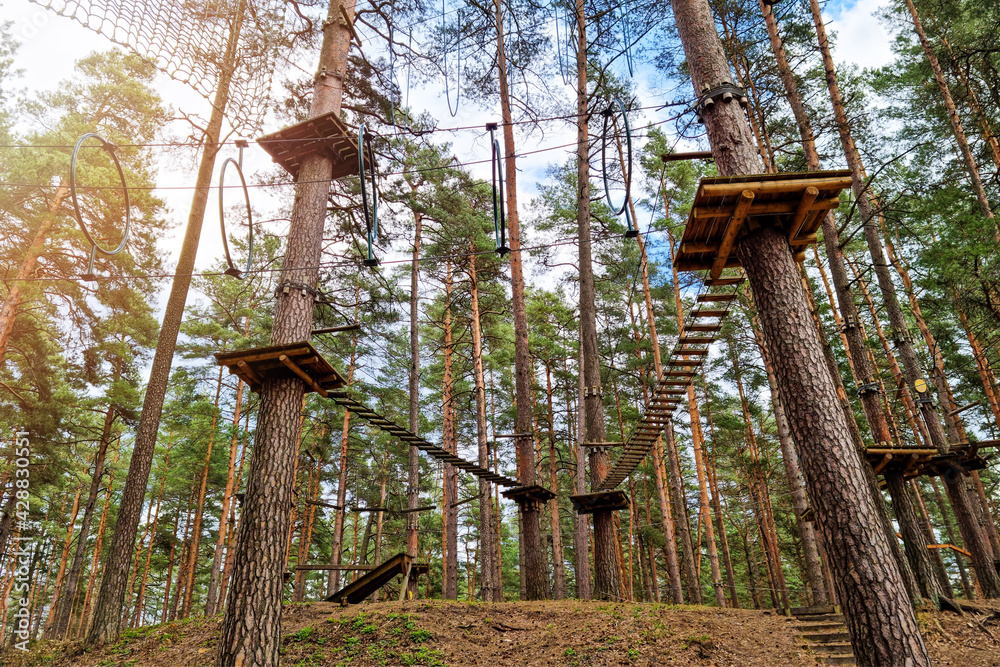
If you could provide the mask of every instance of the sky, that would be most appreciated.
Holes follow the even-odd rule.
[[[19,86],[29,91],[50,90],[72,76],[74,61],[92,51],[109,48],[111,42],[75,22],[59,16],[28,0],[0,0],[0,20],[10,20],[14,37],[21,43],[14,65],[23,72]],[[875,16],[889,0],[831,0],[825,9],[830,28],[837,36],[834,55],[838,63],[849,62],[862,67],[876,67],[891,61],[891,38]],[[191,185],[197,165],[195,159],[179,160],[173,155],[159,160],[157,174],[158,194],[168,203],[173,229],[160,245],[168,256],[165,263],[169,269],[176,263],[192,193],[184,188]],[[424,109],[439,120],[439,127],[484,127],[486,122],[499,120],[498,109],[484,109],[462,100],[456,117],[451,117],[442,90],[412,90],[409,102],[418,112]],[[522,211],[537,190],[537,183],[545,181],[548,166],[565,161],[576,150],[571,147],[522,158],[518,161],[518,197]],[[203,270],[223,257],[216,202],[214,195],[205,220],[196,268]],[[204,98],[186,86],[161,75],[159,86],[161,95],[169,104],[186,112],[206,116],[209,108]],[[484,128],[469,132],[447,135],[462,163],[489,160],[489,142]],[[575,140],[575,130],[567,123],[557,123],[540,139],[532,139],[531,149],[569,144]],[[271,194],[260,188],[251,192],[255,209],[271,210],[291,200],[290,187]],[[265,170],[272,164],[269,157],[252,142],[244,163],[250,181],[254,170]],[[366,54],[384,55],[384,41],[378,36],[362,41]],[[655,99],[646,86],[640,70],[635,78],[638,99]],[[165,129],[176,140],[186,138],[187,128],[182,122]],[[489,180],[489,162],[469,167],[475,176]],[[557,81],[554,89],[570,103],[573,90]],[[224,157],[236,157],[236,148],[226,147],[217,164],[217,171]],[[169,285],[165,284],[159,301],[162,308]],[[397,71],[397,83],[404,84],[404,72]],[[643,125],[644,119],[632,118],[633,127]],[[623,76],[626,72],[623,62],[616,68]],[[240,193],[232,192],[231,201],[236,202]],[[276,131],[276,127],[265,127],[265,132]],[[660,119],[673,111],[661,112]],[[312,65],[302,64],[304,68],[312,70]],[[679,150],[694,148],[680,145]]]

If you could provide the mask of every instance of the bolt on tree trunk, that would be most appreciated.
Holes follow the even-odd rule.
[[[749,232],[736,251],[747,274],[759,309],[765,341],[773,354],[778,387],[785,399],[791,429],[800,448],[802,468],[828,544],[836,544],[838,549],[831,556],[855,654],[861,664],[895,664],[930,665],[906,591],[884,532],[871,527],[880,525],[880,518],[866,481],[845,414],[841,409],[832,377],[826,372],[816,372],[827,364],[787,239],[773,229],[765,227]],[[707,0],[671,0],[696,92],[709,89],[731,79]],[[759,169],[745,117],[738,105],[719,104],[704,113],[706,128],[720,174],[750,174]]]

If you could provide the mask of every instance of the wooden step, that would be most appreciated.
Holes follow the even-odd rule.
[[[742,283],[745,277],[724,277],[711,280],[706,280],[704,284],[707,286],[725,286],[736,285]]]
[[[823,632],[801,633],[800,635],[802,638],[812,642],[821,643],[832,643],[850,641],[849,633],[843,630],[838,632]]]
[[[695,309],[690,312],[690,317],[695,318],[725,317],[728,313],[728,310],[718,309]]]
[[[706,294],[700,294],[697,298],[697,302],[701,303],[716,302],[729,302],[735,300],[737,295],[732,293],[728,294],[717,294],[710,293]]]
[[[808,623],[835,623],[842,626],[844,622],[844,616],[837,614],[816,614],[814,615],[804,615],[796,616],[796,620]]]
[[[685,327],[686,331],[699,332],[715,332],[720,330],[722,325],[720,324],[692,324]]]
[[[842,622],[816,622],[814,623],[808,623],[799,625],[797,629],[801,632],[807,632],[822,631],[832,629],[841,629],[844,627]]]
[[[839,643],[811,644],[808,646],[813,652],[820,653],[838,655],[853,655],[850,643],[844,642],[837,642]]]
[[[820,605],[818,606],[792,607],[789,611],[792,616],[810,615],[829,614],[836,614],[839,610],[833,605]]]

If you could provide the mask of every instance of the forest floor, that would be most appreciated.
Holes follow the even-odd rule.
[[[574,600],[492,604],[433,601],[387,602],[346,607],[324,602],[287,605],[283,621],[282,664],[287,667],[350,666],[366,667],[387,666],[590,667],[617,666],[653,667],[661,665],[767,667],[818,665],[817,657],[797,635],[795,620],[774,612],[671,605],[583,602]],[[185,620],[128,631],[119,642],[96,651],[82,652],[78,643],[41,642],[26,653],[8,650],[0,655],[0,664],[11,667],[212,667],[221,618],[193,617]],[[920,612],[919,619],[934,665],[1000,666],[1000,626],[983,624],[971,616],[939,612]]]

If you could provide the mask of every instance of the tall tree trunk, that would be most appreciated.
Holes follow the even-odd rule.
[[[910,489],[920,511],[919,517],[921,522],[924,536],[928,545],[938,544],[933,525],[926,507],[919,484],[917,479],[910,479],[909,483]],[[941,549],[928,549],[931,556],[931,561],[937,581],[945,595],[949,598],[954,598],[954,592],[941,555]]]
[[[552,538],[553,570],[554,574],[553,587],[553,598],[557,600],[566,599],[566,581],[560,519],[559,500],[558,495],[549,501],[550,527]],[[555,416],[553,401],[552,368],[551,359],[547,356],[545,364],[547,409],[548,413],[549,461],[548,467],[550,488],[554,492],[558,491],[556,452],[556,437],[554,425]]]
[[[105,413],[105,417],[94,463],[94,468],[76,549],[71,566],[63,584],[63,593],[57,601],[56,615],[47,636],[57,639],[65,639],[67,634],[80,575],[83,567],[91,525],[104,470],[105,459],[115,417],[115,406],[109,406]]]
[[[180,255],[160,330],[146,390],[139,424],[136,431],[130,466],[119,508],[105,570],[86,641],[87,645],[98,645],[113,640],[120,632],[131,561],[146,491],[176,343],[194,267],[204,215],[207,207],[216,156],[222,146],[219,142],[229,98],[230,86],[247,0],[240,0],[236,8],[233,25],[222,62],[211,114],[203,136],[204,153],[196,177],[194,195]]]
[[[131,627],[139,627],[143,618],[146,588],[150,566],[156,540],[156,530],[169,464],[169,455],[173,444],[172,438],[168,438],[163,467],[151,529],[149,545],[146,551],[146,558],[143,568],[143,574],[132,620]],[[221,531],[225,523],[223,514],[219,522]]]
[[[480,316],[478,280],[476,270],[476,257],[473,250],[470,254],[469,269],[471,306],[472,350],[475,394],[476,418],[476,431],[479,465],[484,468],[490,468],[488,433],[486,409],[486,394],[483,361],[482,331]],[[496,557],[499,539],[494,520],[494,509],[490,483],[481,477],[478,482],[478,493],[480,549],[479,560],[482,568],[481,583],[481,596],[484,601],[502,602],[502,590],[499,566]]]
[[[713,508],[715,513],[716,527],[719,532],[723,558],[730,598],[730,605],[734,608],[740,608],[727,533],[723,518],[720,494],[716,471],[714,451],[715,443],[715,431],[712,417],[710,401],[704,376],[702,376],[702,387],[707,418],[713,443],[713,451],[705,456],[708,476],[713,502]]]
[[[992,221],[994,217],[978,168],[963,127],[942,68],[933,50],[925,32],[917,10],[912,0],[905,0],[922,47],[934,74],[954,135],[967,169],[982,215]],[[1000,244],[1000,231],[994,221],[993,230],[995,240]]]
[[[219,610],[219,584],[227,535],[228,519],[238,481],[235,476],[235,470],[238,451],[239,429],[239,422],[241,415],[243,394],[245,383],[240,378],[237,383],[232,426],[233,431],[231,436],[226,485],[223,495],[219,521],[219,526],[206,598],[205,616],[215,615]],[[250,324],[250,316],[246,315],[244,322],[243,336],[248,337]]]
[[[509,235],[511,287],[511,311],[513,316],[515,359],[515,444],[517,455],[518,482],[524,486],[536,485],[534,442],[532,435],[532,400],[531,396],[533,372],[529,347],[528,328],[520,239],[519,217],[517,207],[517,171],[507,61],[501,0],[494,0],[497,40],[501,113],[504,138],[507,220]],[[526,594],[527,600],[540,600],[549,596],[547,565],[539,527],[540,512],[536,502],[527,502],[520,505],[522,535],[521,550],[524,555]]]
[[[264,378],[255,441],[235,552],[232,579],[220,633],[217,663],[221,667],[237,663],[266,667],[278,664],[281,641],[281,599],[288,535],[289,508],[293,505],[294,472],[301,422],[300,418],[306,385],[298,378]],[[303,158],[298,177],[281,280],[283,284],[314,286],[318,280],[323,233],[333,167],[330,156],[313,153]],[[320,65],[325,75],[317,78],[309,117],[330,113],[339,114],[351,34],[349,26],[354,14],[354,0],[342,0],[330,4],[329,20],[324,23]],[[271,344],[285,344],[311,339],[315,296],[306,289],[278,290]]]
[[[937,481],[934,477],[930,477],[930,481],[935,497],[935,501],[942,518],[942,522],[945,529],[946,536],[949,544],[961,546],[955,538],[947,506],[940,491]],[[975,595],[967,573],[961,559],[955,554],[956,565],[959,572],[961,581],[965,595],[969,600],[974,599]]]
[[[113,494],[114,478],[114,471],[112,470],[109,476],[102,510],[92,556],[87,587],[80,613],[80,621],[76,631],[77,635],[82,635],[87,623],[92,593],[98,577],[99,567],[103,559],[102,549]],[[117,465],[118,453],[116,453],[112,466]]]
[[[51,609],[43,636],[58,636],[51,631],[55,624],[61,601],[64,596],[69,598],[67,604],[71,606],[75,592],[66,590],[64,586],[64,578],[69,557],[70,547],[75,528],[75,524],[79,509],[79,503],[82,492],[82,486],[77,489],[71,511],[58,572],[55,581],[53,595],[53,601],[60,601],[59,605],[54,604]]]
[[[786,237],[769,227],[750,231],[735,250],[750,281],[760,314],[765,341],[772,353],[779,390],[785,399],[791,428],[800,450],[802,468],[828,544],[837,544],[839,550],[831,561],[838,581],[855,655],[860,663],[930,665],[906,591],[885,533],[870,528],[881,524],[845,414],[841,410],[832,375],[821,370],[827,365]],[[731,79],[707,0],[671,0],[696,93],[711,88]],[[725,175],[749,174],[759,170],[744,114],[739,105],[722,103],[702,112],[719,173]]]
[[[581,341],[578,350],[578,380],[576,405],[577,433],[574,445],[574,487],[577,495],[586,493],[586,471],[583,444],[588,438],[586,417],[584,407],[586,395],[586,382],[583,345]],[[589,555],[590,545],[589,516],[575,513],[574,520],[574,537],[575,571],[578,599],[587,600],[592,599],[592,584]]]
[[[337,499],[335,513],[335,521],[330,563],[334,567],[342,564],[344,526],[346,514],[348,472],[348,452],[351,412],[345,408],[342,426],[340,444],[338,471]],[[339,590],[341,581],[340,570],[334,569],[328,574],[328,596]],[[357,334],[352,337],[351,357],[348,374],[348,385],[352,382],[356,364]],[[408,523],[411,514],[406,514]]]
[[[458,596],[458,509],[456,505],[458,492],[457,471],[453,465],[447,463],[443,464],[444,477],[444,493],[445,535],[446,549],[444,564],[443,598],[456,600]],[[454,395],[454,385],[452,369],[453,349],[453,339],[451,315],[452,273],[451,263],[447,261],[447,274],[445,286],[444,339],[444,371],[442,383],[443,448],[457,455],[457,438],[455,420]]]
[[[192,544],[189,556],[190,561],[187,567],[187,574],[188,578],[185,587],[185,595],[182,607],[181,616],[183,618],[189,615],[192,605],[196,571],[201,539],[201,529],[210,467],[218,415],[218,409],[222,386],[223,367],[221,365],[218,372],[216,392],[206,450],[205,459],[200,482],[194,520],[194,527],[192,533]]]
[[[892,472],[885,475],[886,480],[903,539],[905,550],[911,569],[916,577],[922,595],[937,606],[944,593],[935,576],[923,533],[904,479],[901,472]]]
[[[764,365],[770,389],[778,438],[793,508],[796,516],[796,524],[802,545],[806,576],[813,598],[812,603],[816,605],[827,605],[828,601],[814,525],[812,521],[808,520],[809,506],[798,458],[778,388],[771,359],[758,324],[755,317],[751,319],[752,328]]]
[[[414,236],[410,280],[410,328],[409,332],[410,344],[410,354],[408,380],[408,420],[409,430],[415,434],[419,434],[419,407],[420,366],[418,290],[419,274],[419,255],[422,239],[422,214],[414,209]],[[412,445],[408,447],[407,482],[407,510],[415,510],[419,505],[419,450]],[[411,511],[406,516],[406,553],[412,558],[416,557],[418,550],[418,538],[419,516],[417,512]],[[417,583],[414,577],[409,584],[410,595],[416,595]],[[416,191],[416,185],[411,185],[412,190]]]

